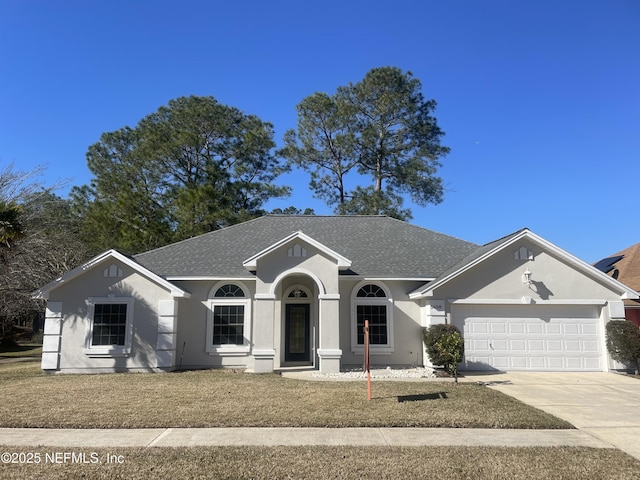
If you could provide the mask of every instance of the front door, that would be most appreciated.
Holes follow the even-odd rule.
[[[310,362],[310,304],[286,304],[285,329],[285,362]]]

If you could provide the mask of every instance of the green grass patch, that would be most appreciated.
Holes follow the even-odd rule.
[[[436,381],[414,382],[376,381],[372,383],[373,400],[367,401],[366,382],[317,382],[284,378],[277,374],[250,374],[219,370],[191,371],[157,374],[134,373],[91,375],[48,375],[41,372],[39,363],[0,364],[0,427],[87,428],[250,427],[443,427],[554,429],[573,427],[566,422],[499,392],[478,384],[456,384]]]
[[[571,447],[515,447],[511,448],[475,447],[204,447],[178,448],[118,448],[110,449],[1,447],[1,451],[39,454],[40,464],[0,464],[0,477],[7,480],[88,478],[97,479],[125,478],[130,479],[165,478],[268,479],[303,478],[307,479],[348,478],[422,478],[538,480],[595,479],[603,480],[610,479],[622,480],[640,478],[640,462],[618,450]],[[97,463],[46,463],[48,453],[52,460],[66,452],[75,454],[78,461],[83,458],[89,462],[95,459]],[[123,463],[112,463],[116,458]]]
[[[26,342],[28,343],[4,344],[0,344],[0,358],[36,357],[40,357],[42,353],[42,344],[38,343]]]

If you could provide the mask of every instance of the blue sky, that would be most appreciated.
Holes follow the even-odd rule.
[[[412,223],[483,245],[525,226],[585,261],[594,262],[640,241],[638,206],[640,135],[640,2],[633,0],[436,0],[383,2],[376,0],[238,2],[122,0],[99,1],[0,0],[0,167],[12,162],[19,171],[46,164],[45,183],[68,177],[73,185],[88,184],[91,177],[85,163],[86,150],[105,132],[133,125],[175,97],[205,94],[274,124],[279,146],[285,131],[296,126],[295,104],[316,91],[333,93],[338,86],[361,80],[371,68],[391,65],[413,73],[422,82],[424,95],[439,102],[435,115],[446,134],[442,142],[451,148],[440,172],[448,190],[443,203],[425,208],[414,206]],[[268,207],[312,207],[320,215],[332,211],[310,194],[305,173],[293,172],[279,181],[294,187],[293,197],[269,203]]]

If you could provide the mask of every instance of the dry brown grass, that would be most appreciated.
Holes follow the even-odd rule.
[[[373,401],[367,401],[366,386],[364,382],[315,382],[283,378],[276,374],[255,375],[224,370],[193,371],[159,374],[48,375],[41,372],[37,363],[0,364],[0,427],[88,428],[207,427],[462,427],[489,428],[573,428],[568,423],[484,386],[473,384],[456,385],[442,382],[373,382]]]
[[[640,478],[640,462],[617,450],[561,447],[509,448],[465,447],[232,447],[155,448],[107,449],[57,449],[0,447],[3,451],[40,453],[41,463],[37,465],[0,464],[0,477],[4,479],[73,479],[78,478],[109,479],[116,478],[139,479],[155,478],[278,479],[304,478],[309,479],[350,479],[355,478],[400,479],[422,478],[538,480],[595,479],[601,480],[612,479],[620,480]],[[45,463],[45,453],[85,452],[85,458],[90,459],[93,452],[101,463],[93,464],[61,464]],[[123,464],[105,464],[107,455],[122,455]]]

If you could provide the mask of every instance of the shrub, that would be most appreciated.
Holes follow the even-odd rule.
[[[608,352],[613,359],[634,369],[636,375],[638,375],[638,362],[640,358],[640,330],[634,323],[624,320],[613,320],[606,324],[606,344]]]
[[[455,325],[447,324],[431,325],[424,330],[423,339],[427,353],[431,361],[435,365],[442,365],[447,373],[452,374],[457,378],[457,364],[463,360],[464,356],[464,344],[461,333]]]

